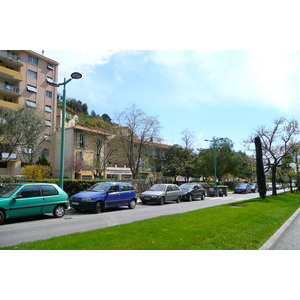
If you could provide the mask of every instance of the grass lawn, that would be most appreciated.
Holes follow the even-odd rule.
[[[77,233],[35,242],[25,243],[15,246],[0,248],[10,250],[94,250],[218,250],[259,249],[269,238],[300,206],[300,194],[281,193],[276,197],[270,196],[263,200],[259,198],[240,202],[202,209],[195,211],[150,219],[112,227],[104,228],[83,233]]]

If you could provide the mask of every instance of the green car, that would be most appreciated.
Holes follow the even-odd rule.
[[[65,211],[69,206],[68,195],[59,187],[55,184],[39,183],[18,183],[14,184],[10,184],[1,188],[0,189],[0,225],[6,219],[27,216],[38,215],[48,213],[53,213],[54,217],[60,218],[65,215]]]

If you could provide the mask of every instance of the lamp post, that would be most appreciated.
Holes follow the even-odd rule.
[[[217,171],[216,164],[216,142],[220,140],[222,140],[225,138],[214,138],[211,140],[205,139],[205,141],[213,142],[212,143],[213,147],[214,163],[214,186],[216,186]]]
[[[66,105],[66,85],[73,79],[80,79],[83,75],[78,72],[73,72],[70,79],[66,80],[66,78],[64,78],[64,82],[63,83],[59,83],[51,82],[49,83],[51,86],[58,87],[63,85],[63,89],[62,118],[61,122],[62,124],[61,137],[60,166],[60,186],[63,190],[64,178],[64,162],[65,142],[65,125]]]

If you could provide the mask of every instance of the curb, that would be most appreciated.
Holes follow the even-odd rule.
[[[269,239],[259,250],[273,250],[280,240],[280,239],[288,228],[293,222],[300,213],[300,208],[298,208],[290,218],[273,234]]]

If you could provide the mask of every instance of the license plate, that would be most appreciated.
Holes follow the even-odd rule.
[[[79,202],[72,202],[72,205],[79,205]]]

